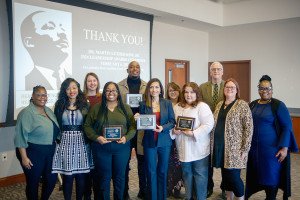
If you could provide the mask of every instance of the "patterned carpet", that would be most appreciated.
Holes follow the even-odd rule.
[[[300,154],[294,154],[291,156],[292,164],[292,195],[291,200],[300,200],[300,191],[299,193],[300,185]],[[25,200],[25,183],[18,184],[12,185],[8,187],[0,187],[0,200]],[[131,161],[130,180],[130,190],[129,192],[131,199],[137,199],[138,187],[136,162],[136,158],[134,156]],[[208,200],[221,200],[220,195],[221,191],[219,187],[220,183],[220,170],[215,168],[214,174],[215,186],[213,195]],[[59,192],[58,183],[52,194],[50,200],[63,200],[63,195],[61,190]],[[259,192],[252,196],[251,199],[256,200],[262,200],[266,198],[263,192]],[[282,193],[280,190],[277,196],[277,199],[282,199]],[[242,173],[243,179],[245,176],[245,170]],[[75,192],[73,192],[73,199],[75,199]],[[167,199],[172,199],[171,197]],[[181,192],[184,193],[184,191]]]

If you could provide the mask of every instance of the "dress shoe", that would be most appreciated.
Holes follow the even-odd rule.
[[[141,189],[138,193],[137,197],[141,199],[146,199],[146,193],[141,191]]]

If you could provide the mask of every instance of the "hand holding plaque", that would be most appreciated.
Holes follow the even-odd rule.
[[[138,115],[137,118],[137,129],[140,130],[154,130],[156,127],[156,116],[154,115]]]
[[[120,139],[122,135],[122,126],[120,125],[121,126],[115,125],[112,126],[104,127],[103,134],[104,138],[105,138],[109,141],[115,141]]]
[[[190,130],[192,131],[194,127],[194,124],[195,118],[189,117],[178,116],[176,125],[175,129],[180,130]]]

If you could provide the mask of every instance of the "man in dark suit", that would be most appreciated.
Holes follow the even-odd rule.
[[[66,31],[57,17],[53,13],[49,13],[45,11],[36,11],[27,16],[23,21],[21,25],[21,35],[23,44],[26,49],[31,57],[34,64],[34,66],[31,72],[25,76],[25,89],[30,90],[37,85],[43,85],[47,89],[54,90],[58,90],[62,81],[70,75],[66,73],[65,69],[61,69],[61,65],[66,59],[69,55],[69,42],[67,38]]]
[[[224,81],[222,80],[223,72],[223,67],[221,63],[219,62],[213,62],[210,67],[210,74],[211,80],[200,85],[200,97],[202,101],[208,104],[212,111],[213,113],[218,102],[222,101],[223,99]],[[213,167],[211,167],[211,163],[209,163],[208,177],[207,196],[208,197],[212,196],[214,184],[213,179]],[[224,198],[226,192],[222,190],[222,198]]]

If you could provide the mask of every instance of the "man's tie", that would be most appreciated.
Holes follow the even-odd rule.
[[[214,84],[213,93],[212,99],[215,107],[216,103],[217,105],[218,95],[219,91],[218,90],[218,84]]]

